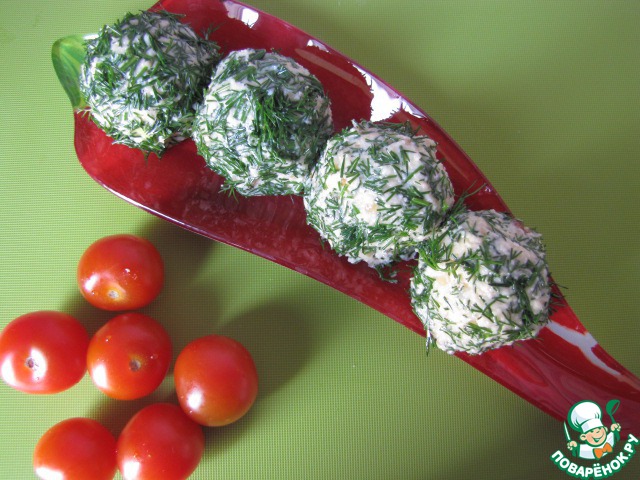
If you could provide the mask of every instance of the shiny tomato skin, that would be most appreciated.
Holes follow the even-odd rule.
[[[117,461],[120,472],[125,480],[184,480],[196,469],[203,455],[205,439],[201,426],[194,422],[176,405],[165,403],[156,403],[143,408],[131,418],[122,431],[117,442]]]
[[[237,421],[248,412],[257,397],[258,389],[258,374],[252,357],[246,348],[236,340],[220,335],[209,335],[192,341],[179,354],[174,367],[174,379],[179,402],[184,411],[195,421],[205,426],[223,426]]]
[[[52,394],[68,389],[80,381],[86,372],[86,354],[89,341],[89,336],[83,325],[73,317],[65,313],[54,311],[36,311],[19,316],[8,324],[0,333],[0,372],[4,381],[13,388],[27,393],[38,394]]]
[[[141,237],[128,234],[118,234],[101,238],[87,248],[78,262],[77,280],[80,291],[86,300],[94,306],[107,311],[116,311],[133,310],[146,306],[160,294],[164,283],[164,265],[161,255],[152,243]]]
[[[161,383],[167,374],[172,358],[172,346],[170,336],[161,324],[149,316],[135,312],[129,312],[114,317],[101,327],[91,339],[87,353],[87,367],[94,384],[104,393],[110,397],[121,400],[130,400],[143,397],[153,392]]]
[[[116,439],[105,427],[96,421],[88,418],[70,418],[55,425],[45,432],[36,445],[33,456],[33,463],[34,469],[39,478],[46,480],[54,478],[58,480],[112,480],[117,470],[116,457]]]

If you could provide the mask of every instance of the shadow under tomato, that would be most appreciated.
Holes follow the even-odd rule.
[[[291,305],[283,302],[264,304],[257,308],[244,313],[237,317],[230,323],[222,327],[218,333],[228,336],[242,343],[252,355],[259,375],[259,397],[265,397],[270,395],[280,388],[295,376],[311,356],[314,347],[313,343],[312,324],[304,319],[302,313]]]
[[[149,395],[139,399],[124,401],[120,400],[116,400],[104,395],[87,410],[86,416],[99,422],[103,425],[117,438],[126,424],[138,411],[147,406],[156,403],[161,403],[165,402],[174,404],[178,404],[173,384],[173,378],[168,376],[163,382],[158,389]]]

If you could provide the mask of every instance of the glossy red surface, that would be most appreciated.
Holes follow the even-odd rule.
[[[152,154],[146,162],[142,153],[123,146],[116,145],[84,115],[76,114],[75,147],[82,165],[95,180],[120,197],[152,213],[192,231],[251,252],[325,283],[375,309],[419,334],[424,335],[422,324],[412,311],[407,291],[411,265],[401,265],[397,284],[382,281],[375,271],[362,264],[353,265],[321,246],[318,234],[306,225],[302,200],[297,197],[231,197],[218,191],[223,180],[207,168],[190,140],[171,148],[160,160]],[[331,99],[336,130],[342,129],[354,119],[408,121],[438,142],[438,150],[458,194],[483,187],[467,203],[471,209],[509,210],[476,166],[453,140],[428,116],[399,93],[354,62],[296,28],[274,17],[234,1],[165,0],[152,7],[186,15],[183,20],[202,32],[212,25],[220,25],[211,36],[226,51],[248,47],[274,49],[299,61],[320,79]],[[608,355],[586,330],[563,299],[550,324],[542,330],[538,338],[476,356],[460,354],[460,358],[554,417],[564,419],[571,406],[580,400],[589,399],[603,405],[612,398],[622,400],[615,419],[633,430],[640,430],[640,381]]]

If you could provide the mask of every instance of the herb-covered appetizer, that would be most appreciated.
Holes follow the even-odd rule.
[[[346,256],[351,263],[364,261],[373,267],[381,267],[398,260],[405,260],[414,256],[418,245],[438,226],[454,201],[453,187],[443,166],[436,158],[436,143],[428,137],[417,135],[408,124],[374,123],[364,121],[348,128],[331,138],[313,170],[304,194],[304,203],[307,213],[307,220],[338,254]]]
[[[475,354],[535,336],[548,320],[550,306],[551,290],[544,246],[540,235],[507,214],[489,210],[474,212],[466,211],[453,216],[420,250],[419,260],[411,285],[412,302],[417,316],[423,321],[429,339],[447,353],[464,352]]]
[[[115,24],[103,27],[97,35],[86,40],[87,53],[80,75],[80,88],[96,124],[118,143],[145,151],[160,154],[169,146],[182,140],[190,135],[196,104],[200,102],[204,90],[219,56],[217,44],[200,37],[188,26],[179,21],[179,16],[165,12],[143,12],[139,14],[128,14]]]
[[[196,118],[193,135],[199,152],[213,170],[225,178],[227,188],[246,196],[299,194],[326,141],[333,131],[330,102],[317,78],[291,58],[263,50],[247,49],[231,52],[217,67]]]

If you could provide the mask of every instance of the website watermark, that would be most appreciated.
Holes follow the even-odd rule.
[[[616,422],[613,416],[621,403],[617,400],[612,400],[607,403],[605,409],[610,421],[608,428],[603,421],[602,409],[597,403],[586,400],[577,403],[570,409],[564,427],[567,455],[561,449],[553,453],[550,458],[559,469],[572,477],[585,480],[607,478],[617,473],[624,468],[635,454],[639,441],[632,433],[628,433],[625,440],[621,441],[621,434],[622,426]]]

